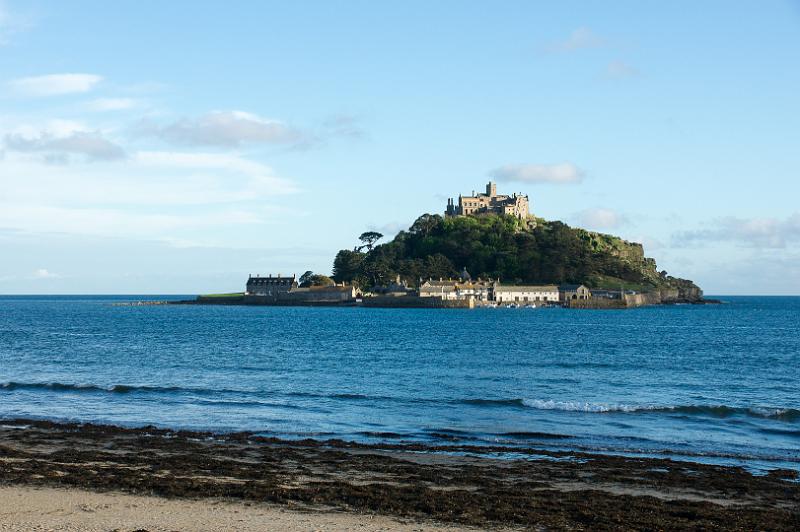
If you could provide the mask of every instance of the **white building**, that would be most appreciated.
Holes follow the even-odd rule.
[[[474,281],[468,280],[464,281],[456,280],[430,280],[420,283],[419,292],[420,297],[436,297],[445,300],[464,300],[473,299],[477,301],[491,301],[493,296],[493,292],[498,283],[491,281]]]
[[[559,302],[559,290],[557,286],[553,285],[531,286],[507,286],[497,286],[494,290],[494,300],[499,303],[524,303],[547,302]]]

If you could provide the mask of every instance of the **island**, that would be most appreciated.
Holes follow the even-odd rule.
[[[693,282],[658,270],[655,259],[645,257],[643,245],[614,236],[572,227],[560,221],[548,221],[531,214],[529,197],[523,193],[498,194],[496,184],[489,181],[484,192],[448,199],[444,214],[423,214],[406,230],[400,232],[389,242],[378,244],[384,235],[373,231],[362,233],[355,248],[339,250],[334,259],[330,276],[307,271],[302,276],[250,275],[242,293],[201,295],[195,300],[180,302],[198,304],[302,305],[328,305],[382,307],[471,308],[560,306],[570,308],[625,308],[661,304],[698,304],[716,302],[704,298],[702,290]]]

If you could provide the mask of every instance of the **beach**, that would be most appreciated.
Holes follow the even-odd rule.
[[[169,529],[378,530],[382,529],[423,530],[472,527],[483,529],[663,529],[788,530],[800,528],[800,488],[795,470],[776,470],[758,477],[741,468],[650,458],[613,456],[569,452],[529,451],[502,447],[428,446],[419,444],[371,445],[335,440],[286,441],[247,433],[215,433],[24,420],[5,420],[0,429],[0,495],[2,530],[46,529],[165,530]]]
[[[105,532],[111,530],[165,531],[188,530],[220,531],[233,529],[244,532],[253,531],[278,530],[290,532],[315,530],[336,531],[361,531],[365,532],[395,530],[403,532],[424,531],[429,532],[463,530],[462,526],[328,510],[310,507],[302,508],[226,500],[174,500],[150,496],[139,496],[116,492],[100,493],[76,489],[29,487],[0,487],[0,531],[65,530]]]

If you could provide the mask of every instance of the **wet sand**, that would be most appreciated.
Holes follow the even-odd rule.
[[[66,500],[60,507],[78,508],[85,503],[96,520],[97,529],[107,529],[117,515],[120,529],[224,529],[231,515],[246,515],[256,529],[303,529],[431,529],[448,526],[489,528],[579,530],[635,529],[800,530],[800,486],[793,471],[775,471],[766,476],[754,476],[743,469],[672,461],[532,450],[527,459],[495,459],[490,452],[520,452],[516,449],[409,445],[372,446],[339,441],[285,441],[242,433],[224,435],[160,430],[154,428],[128,429],[107,426],[63,424],[19,420],[0,422],[0,509],[0,529],[27,530],[32,523],[11,501],[24,498],[24,508],[42,514],[53,500]],[[221,516],[222,521],[194,522],[169,521],[175,516]],[[124,506],[131,495],[151,501],[143,506]],[[276,514],[286,519],[273,527],[257,519],[277,519]],[[346,521],[299,522],[309,516]],[[83,530],[96,525],[88,524],[69,525]],[[52,492],[30,491],[34,488],[57,489]],[[105,502],[80,502],[81,497]]]

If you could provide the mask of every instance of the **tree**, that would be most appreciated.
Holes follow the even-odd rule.
[[[311,279],[314,275],[315,274],[311,271],[307,271],[301,275],[298,281],[300,287],[310,286],[310,283]]]
[[[383,256],[375,257],[369,256],[361,265],[360,269],[364,279],[365,279],[368,287],[378,287],[387,285],[396,275],[387,257]]]
[[[299,287],[326,286],[331,286],[336,283],[329,277],[324,275],[319,274],[315,274],[311,271],[306,271],[299,279]]]
[[[410,233],[422,235],[424,237],[428,236],[433,230],[442,225],[443,218],[439,215],[424,214],[418,217],[409,229]]]
[[[384,235],[378,232],[372,231],[362,233],[359,237],[359,240],[364,244],[357,249],[360,250],[366,247],[368,252],[371,252],[375,243],[382,238]]]
[[[344,250],[340,250],[335,257],[333,267],[333,279],[338,282],[348,282],[352,283],[360,274],[360,266],[367,254],[358,251]]]

